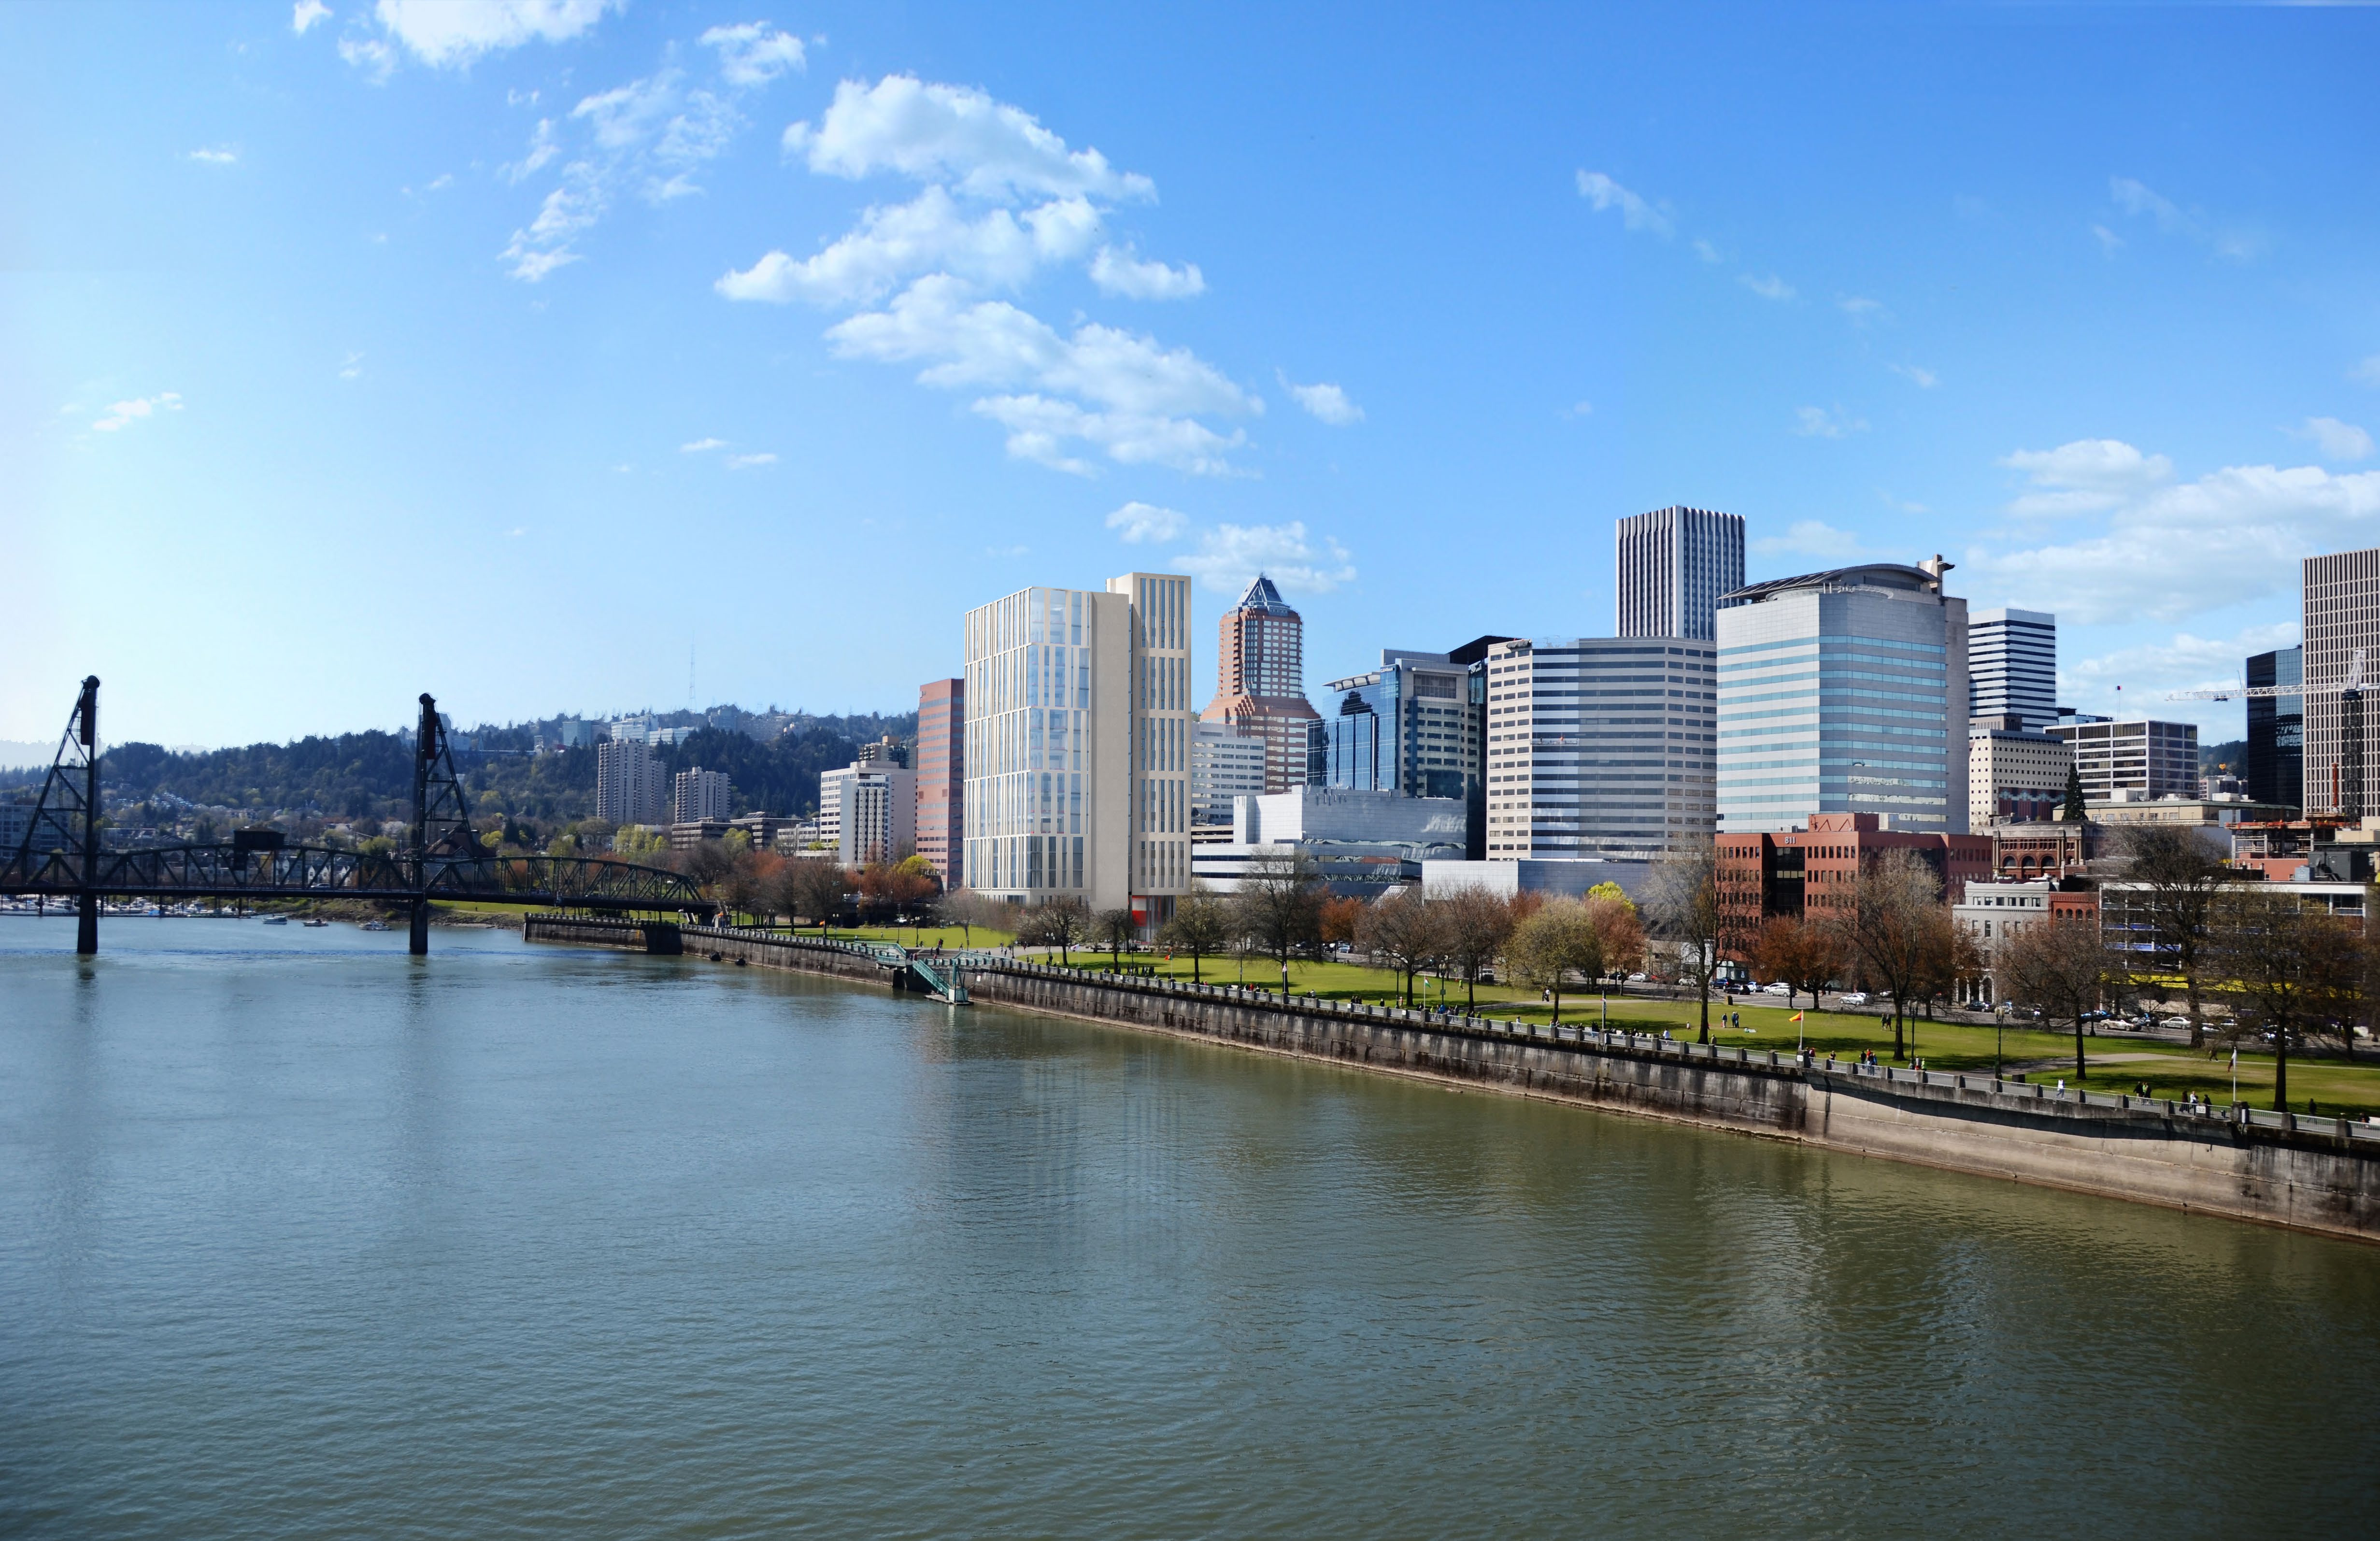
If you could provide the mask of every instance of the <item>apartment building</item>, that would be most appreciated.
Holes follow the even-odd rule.
[[[964,842],[965,683],[961,678],[930,681],[920,688],[915,767],[917,773],[916,838],[917,854],[925,857],[947,883],[955,884],[957,870],[953,864]]]
[[[726,821],[730,817],[732,782],[726,774],[696,767],[677,773],[674,781],[673,822],[683,825]]]
[[[657,825],[669,821],[669,790],[662,765],[647,742],[640,738],[602,740],[597,746],[597,816],[616,825]]]

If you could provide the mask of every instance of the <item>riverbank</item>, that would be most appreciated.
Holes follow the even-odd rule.
[[[957,959],[958,977],[971,1000],[1434,1081],[1525,1095],[2034,1184],[2380,1242],[2380,1128],[2350,1121],[2232,1109],[2200,1114],[2170,1099],[2064,1091],[1965,1073],[1890,1069],[1765,1049],[1305,998],[1284,998],[1236,986],[1099,975],[972,953]],[[525,940],[627,950],[821,974],[896,989],[911,989],[905,964],[858,945],[749,930],[533,915]]]

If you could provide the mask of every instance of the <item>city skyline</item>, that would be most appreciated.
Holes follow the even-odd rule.
[[[43,742],[84,673],[109,680],[113,727],[150,742],[229,744],[398,722],[425,686],[471,722],[681,698],[883,710],[956,665],[952,637],[929,625],[844,650],[868,597],[820,577],[930,552],[897,576],[914,613],[952,614],[1043,574],[1181,570],[1219,611],[1262,565],[1309,622],[1310,686],[1374,655],[1381,614],[1431,607],[1445,635],[1599,635],[1615,601],[1607,521],[1682,503],[1747,520],[1746,579],[1944,551],[1972,604],[2058,613],[2066,704],[2109,714],[2172,688],[2237,682],[2240,659],[2295,642],[2295,562],[2372,541],[2380,340],[2353,151],[2374,18],[2349,9],[1862,16],[1741,14],[1725,29],[1617,11],[1575,23],[1500,13],[1467,26],[1269,17],[1260,56],[1221,20],[1045,11],[1040,27],[990,30],[966,13],[586,4],[537,7],[281,4],[147,12],[23,5],[0,13],[0,66],[29,154],[12,168],[6,315],[19,370],[0,401],[0,443],[29,472],[0,491],[23,579],[17,666],[0,691],[0,740]],[[693,537],[801,596],[646,560]],[[427,617],[403,637],[340,623],[429,596]],[[243,624],[251,596],[306,638],[297,647]],[[483,637],[492,606],[523,639],[493,668]],[[2157,706],[2228,738],[2230,707]]]

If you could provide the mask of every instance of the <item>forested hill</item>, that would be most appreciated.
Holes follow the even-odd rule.
[[[328,821],[405,819],[409,817],[413,752],[408,739],[373,731],[180,755],[140,742],[112,746],[103,761],[104,794],[112,807],[127,811],[150,804],[138,821],[161,825],[175,822],[181,805],[227,808],[252,818],[285,812]],[[808,720],[766,743],[739,733],[706,728],[654,753],[671,773],[695,766],[727,772],[735,784],[735,810],[797,814],[816,808],[820,772],[851,763],[862,740],[855,726],[906,741],[914,736],[915,716]],[[559,824],[594,814],[597,754],[589,747],[531,755],[529,729],[479,729],[470,735],[486,751],[457,754],[458,770],[483,813]],[[15,779],[39,783],[39,771]]]

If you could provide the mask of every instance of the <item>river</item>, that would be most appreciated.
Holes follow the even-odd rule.
[[[103,921],[99,958],[75,959],[71,921],[0,917],[0,1535],[67,1537],[1809,1535],[2144,1535],[2380,1526],[2380,1248],[1643,1121],[748,968],[523,945],[512,932],[437,930],[428,960],[405,956],[405,936],[198,919]]]

